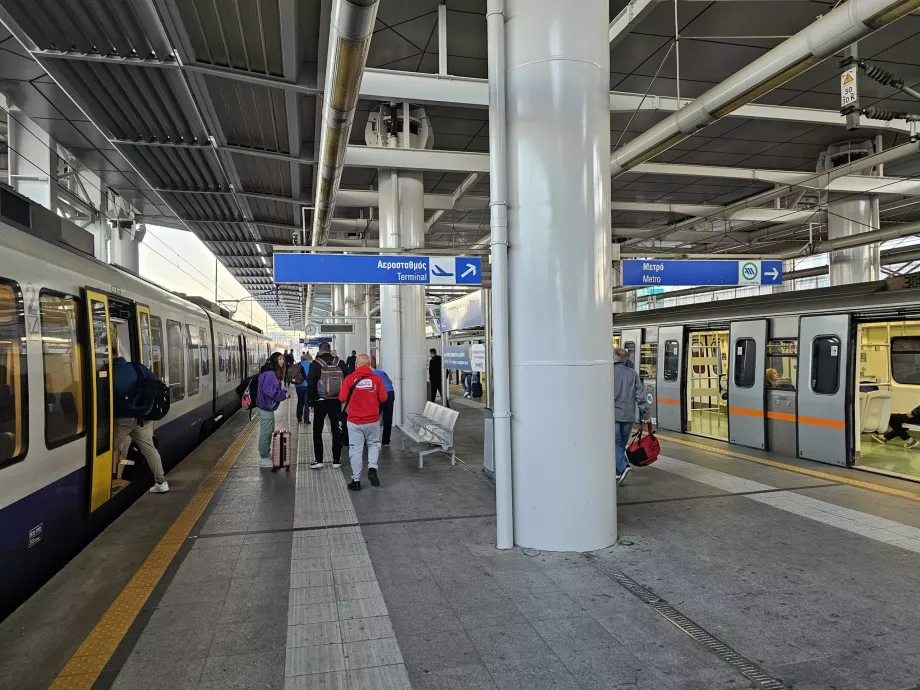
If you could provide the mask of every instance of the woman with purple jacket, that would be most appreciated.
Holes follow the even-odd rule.
[[[274,352],[262,368],[258,380],[256,403],[260,425],[259,449],[260,459],[260,467],[269,468],[273,467],[271,455],[272,436],[275,428],[275,411],[287,396],[282,384],[285,368],[284,355],[279,352]]]

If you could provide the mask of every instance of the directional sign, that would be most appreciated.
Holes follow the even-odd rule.
[[[632,260],[622,260],[623,285],[648,287],[663,286],[717,286],[752,285],[782,285],[782,261],[776,260]]]
[[[275,253],[274,258],[274,283],[316,284],[433,284],[450,285],[459,284],[480,285],[482,281],[481,258],[444,256],[435,257],[396,255],[387,256],[352,254],[348,255],[289,253]]]

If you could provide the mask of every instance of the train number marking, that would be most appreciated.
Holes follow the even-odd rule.
[[[40,542],[42,538],[43,527],[43,523],[42,523],[30,529],[28,533],[28,549]]]

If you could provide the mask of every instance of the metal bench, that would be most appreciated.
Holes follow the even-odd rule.
[[[452,467],[456,461],[455,451],[453,447],[453,430],[457,420],[459,412],[428,401],[422,413],[412,413],[408,415],[409,424],[402,430],[404,434],[401,447],[405,450],[407,436],[417,443],[428,444],[428,449],[419,452],[419,468],[424,468],[424,455],[441,452],[450,453]]]

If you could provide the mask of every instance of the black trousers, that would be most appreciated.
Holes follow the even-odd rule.
[[[299,423],[304,420],[309,421],[310,412],[307,403],[307,386],[297,386],[295,389],[297,397],[296,415]]]
[[[437,381],[431,381],[430,386],[430,401],[434,403],[438,393],[440,393],[443,402],[443,393],[441,390],[442,382],[439,378]]]
[[[387,393],[387,400],[381,406],[381,414],[383,423],[383,427],[381,443],[386,446],[390,443],[392,426],[393,415],[395,400],[395,393],[391,391]]]
[[[341,403],[337,400],[324,400],[314,402],[314,420],[313,425],[314,454],[316,462],[323,462],[323,434],[326,417],[328,417],[331,426],[333,459],[336,463],[340,461],[343,444],[340,420],[341,412]]]
[[[889,425],[892,429],[884,434],[887,441],[899,436],[903,441],[909,441],[911,437],[908,432],[902,425],[912,420],[907,414],[890,414]]]

